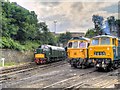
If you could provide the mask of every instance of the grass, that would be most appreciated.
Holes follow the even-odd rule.
[[[5,62],[4,66],[6,67],[10,66],[19,65],[17,63],[13,62]],[[0,67],[2,67],[2,62],[0,62]]]
[[[30,62],[22,62],[18,63],[12,62],[5,62],[4,68],[5,67],[10,67],[22,65],[29,63]],[[2,62],[0,62],[0,67],[2,67]]]

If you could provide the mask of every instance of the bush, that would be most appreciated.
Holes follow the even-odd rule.
[[[2,43],[1,47],[7,49],[12,49],[19,50],[20,51],[25,50],[24,46],[21,45],[17,42],[10,38],[2,37]]]
[[[35,49],[39,46],[41,45],[39,44],[40,42],[39,43],[35,41],[26,41],[24,45],[19,43],[19,42],[13,40],[13,39],[5,37],[2,37],[2,41],[1,39],[0,42],[2,42],[2,44],[0,46],[1,48],[8,49],[12,49],[20,51],[30,50],[34,50]]]
[[[36,49],[39,45],[40,47],[40,44],[34,41],[26,41],[26,42],[24,46],[26,50],[31,50]]]

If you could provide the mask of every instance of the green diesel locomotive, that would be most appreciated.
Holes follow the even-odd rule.
[[[55,61],[64,60],[65,60],[66,56],[66,52],[64,48],[55,46],[47,45],[42,45],[36,49],[34,53],[34,60],[36,64],[41,64]]]

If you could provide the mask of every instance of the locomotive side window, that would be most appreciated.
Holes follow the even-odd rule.
[[[116,45],[116,39],[114,39],[116,38],[112,39],[112,44],[115,45]]]
[[[120,39],[118,42],[118,46],[120,46]]]
[[[68,44],[68,48],[72,48],[72,42],[69,42]]]

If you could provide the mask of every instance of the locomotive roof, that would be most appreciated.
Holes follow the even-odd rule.
[[[71,39],[69,40],[85,40],[90,41],[90,39],[85,37],[74,37]]]
[[[105,37],[115,38],[119,38],[118,37],[109,35],[101,35],[93,37],[94,38]]]
[[[42,45],[42,47],[47,48],[51,48],[53,50],[57,50],[64,51],[66,50],[62,47],[60,47],[49,45]]]

